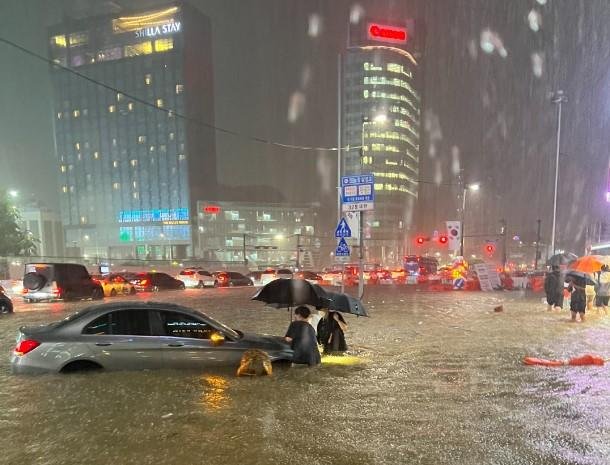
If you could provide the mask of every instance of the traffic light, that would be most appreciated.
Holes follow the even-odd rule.
[[[439,243],[442,245],[444,245],[448,243],[448,237],[445,235],[440,235],[438,239]]]
[[[418,236],[416,239],[416,243],[419,245],[423,245],[426,239],[422,236]]]
[[[493,255],[493,254],[495,251],[495,245],[493,244],[488,244],[485,246],[485,250],[489,255]]]

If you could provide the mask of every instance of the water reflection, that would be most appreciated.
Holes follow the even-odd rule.
[[[204,392],[201,398],[201,404],[206,408],[210,410],[220,410],[226,408],[230,402],[230,398],[227,392],[229,385],[228,379],[223,376],[218,375],[206,374],[201,377]]]

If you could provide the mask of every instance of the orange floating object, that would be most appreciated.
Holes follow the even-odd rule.
[[[601,356],[589,354],[584,355],[579,357],[575,357],[568,360],[549,360],[532,357],[525,357],[523,361],[524,364],[529,365],[556,367],[569,365],[570,366],[588,366],[592,365],[601,366],[605,364],[605,360]]]
[[[600,366],[604,365],[605,361],[603,358],[597,355],[587,354],[579,357],[573,358],[568,361],[568,364],[572,366],[576,366],[595,365]]]
[[[528,365],[547,366],[552,367],[565,366],[566,362],[559,360],[551,360],[541,359],[533,357],[524,357],[524,364]]]

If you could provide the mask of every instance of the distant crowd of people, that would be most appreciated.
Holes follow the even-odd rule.
[[[585,317],[586,311],[592,310],[594,306],[598,309],[601,314],[606,315],[610,298],[610,267],[603,265],[600,271],[594,274],[594,280],[590,282],[587,278],[568,274],[564,280],[559,266],[554,265],[551,272],[547,274],[544,284],[544,288],[549,311],[563,309],[564,298],[568,297],[572,323],[581,320],[581,322],[585,321]]]
[[[306,306],[300,306],[295,309],[295,320],[290,323],[285,336],[285,340],[290,343],[293,351],[293,364],[315,366],[321,363],[321,351],[325,354],[335,354],[347,351],[345,336],[347,325],[342,315],[338,312],[330,311],[326,309],[318,308],[313,312]]]

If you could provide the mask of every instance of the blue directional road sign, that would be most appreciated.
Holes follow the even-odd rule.
[[[360,174],[362,175],[344,176],[341,179],[342,211],[362,211],[374,209],[374,176],[371,174]]]
[[[335,232],[335,237],[339,238],[348,237],[352,237],[352,233],[350,228],[345,218],[342,218],[338,224],[338,225]]]
[[[338,257],[342,257],[349,256],[350,254],[350,250],[348,245],[344,238],[342,237],[339,242],[335,251],[335,256]]]

